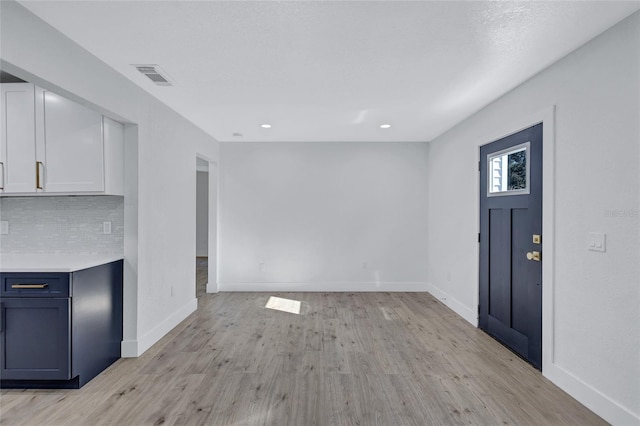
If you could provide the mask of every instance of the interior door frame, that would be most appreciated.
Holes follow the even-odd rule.
[[[510,119],[502,126],[477,139],[475,146],[476,164],[483,160],[480,157],[480,147],[543,122],[542,144],[543,148],[542,217],[542,251],[543,255],[542,274],[542,372],[546,377],[549,367],[554,364],[554,313],[555,243],[555,104],[544,109],[523,117]],[[480,197],[478,189],[480,184],[479,171],[475,175],[475,196],[477,232],[480,233]],[[477,272],[474,299],[476,307],[479,303],[480,278]],[[479,271],[479,243],[475,249],[476,271]],[[476,327],[479,322],[476,318]]]

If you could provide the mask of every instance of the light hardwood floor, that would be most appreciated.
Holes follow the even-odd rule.
[[[260,425],[534,425],[599,425],[605,422],[541,376],[536,370],[426,293],[282,293],[273,295],[302,301],[302,313],[297,315],[263,308],[271,293],[236,293],[204,294],[204,262],[199,260],[199,309],[138,359],[121,359],[80,390],[3,390],[0,397],[0,422],[4,425],[130,425],[157,424]]]

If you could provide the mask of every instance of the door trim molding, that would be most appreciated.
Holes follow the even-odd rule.
[[[542,251],[543,255],[542,276],[542,369],[543,375],[547,376],[547,371],[554,365],[554,337],[555,291],[554,287],[555,271],[555,169],[555,104],[528,115],[513,120],[501,127],[495,129],[476,140],[476,162],[481,161],[480,154],[480,147],[543,122],[543,160],[542,171],[543,175],[542,236]],[[478,232],[480,232],[480,200],[479,191],[475,190],[476,224]],[[479,302],[479,274],[476,274],[476,289],[474,299],[476,307]],[[475,250],[476,271],[479,271],[479,243]],[[475,179],[475,188],[479,188],[479,172]]]

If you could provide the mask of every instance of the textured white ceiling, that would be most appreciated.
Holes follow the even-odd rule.
[[[222,1],[22,1],[27,8],[220,141],[429,141],[627,16],[640,8],[639,1],[554,1],[550,2],[438,1],[317,1],[270,2]],[[175,82],[175,87],[156,87],[129,64],[159,64]],[[392,124],[391,129],[379,129],[382,123]],[[260,128],[261,123],[272,123],[271,129]]]

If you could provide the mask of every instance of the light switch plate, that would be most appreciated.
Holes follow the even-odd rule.
[[[605,252],[606,250],[606,234],[602,233],[594,232],[590,232],[588,239],[588,250],[592,251]]]
[[[112,222],[110,221],[106,221],[104,222],[103,223],[103,234],[111,234],[112,232]]]
[[[2,220],[4,221],[0,221],[0,233],[1,235],[5,235],[9,234],[9,221],[8,221]]]

